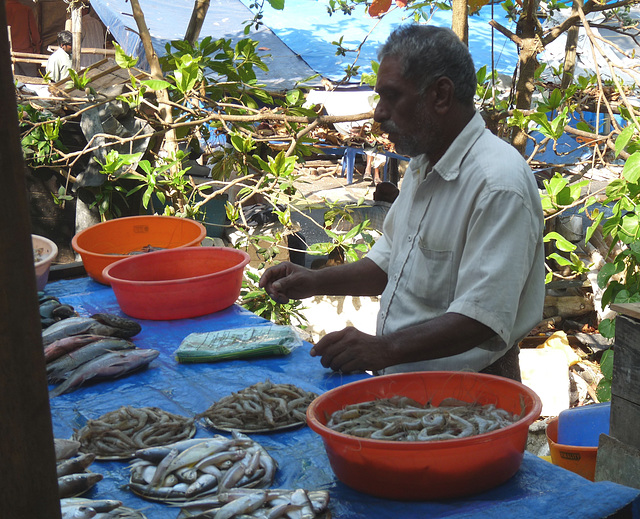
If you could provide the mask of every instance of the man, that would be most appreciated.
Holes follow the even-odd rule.
[[[64,30],[58,33],[57,38],[57,42],[59,47],[48,59],[46,67],[46,72],[53,82],[57,82],[68,77],[69,71],[72,67],[71,52],[72,54],[72,32]]]
[[[5,8],[7,20],[7,24],[10,28],[11,47],[13,52],[39,54],[41,51],[41,39],[37,22],[34,13],[32,5],[27,5],[26,0],[24,3],[17,0],[5,0]],[[34,77],[38,76],[38,65],[33,63],[25,63],[17,62],[14,66],[15,73],[22,75]]]
[[[426,370],[464,370],[488,372],[519,380],[518,342],[541,320],[544,296],[543,214],[533,173],[514,148],[489,132],[474,107],[475,71],[469,51],[451,30],[428,26],[406,25],[395,30],[379,52],[380,64],[376,87],[379,97],[374,116],[395,146],[398,153],[412,157],[399,194],[385,219],[383,234],[363,260],[314,272],[285,262],[266,271],[260,282],[275,301],[282,302],[317,295],[381,295],[375,338],[351,327],[325,335],[311,350],[312,356],[320,356],[323,366],[342,371],[369,370],[380,373]]]
[[[82,16],[81,25],[82,29],[81,42],[82,49],[88,48],[99,49],[105,48],[105,35],[102,22],[96,17],[91,7],[82,8]],[[105,55],[82,53],[80,64],[82,68],[88,67],[104,58]]]

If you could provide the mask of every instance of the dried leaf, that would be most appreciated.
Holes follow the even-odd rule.
[[[369,8],[368,12],[371,17],[376,17],[387,12],[391,6],[391,0],[374,0]]]

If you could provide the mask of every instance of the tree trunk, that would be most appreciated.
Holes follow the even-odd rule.
[[[465,44],[468,45],[468,9],[467,0],[452,0],[452,29]]]
[[[194,8],[184,39],[190,43],[193,46],[198,39],[205,18],[210,4],[209,0],[196,0]]]
[[[164,78],[158,57],[153,47],[151,37],[142,11],[138,0],[131,0],[132,12],[136,22],[150,68],[152,77],[159,80],[163,80]],[[161,119],[165,124],[170,125],[174,122],[171,111],[169,94],[165,88],[157,92]],[[177,142],[174,129],[171,129],[166,132],[163,148],[171,157],[175,157],[178,150]]]
[[[543,50],[539,38],[539,24],[536,15],[539,0],[524,0],[523,12],[518,22],[518,35],[521,41],[521,48],[519,58],[519,76],[516,85],[516,109],[523,110],[530,110],[534,89],[535,73],[538,66],[537,54]],[[515,126],[512,138],[512,144],[524,155],[526,149],[527,139],[526,133]]]
[[[561,87],[563,90],[569,87],[573,83],[576,60],[576,51],[579,33],[579,26],[576,25],[567,30],[567,38],[565,48],[565,60],[563,70],[563,75],[561,83]],[[572,9],[572,15],[579,15],[579,10],[583,4],[582,0],[573,0]]]
[[[2,249],[0,256],[0,456],[2,462],[2,484],[0,488],[1,516],[8,518],[44,518],[59,519],[61,514],[59,501],[51,414],[47,389],[45,362],[43,353],[29,214],[22,151],[20,146],[16,96],[13,82],[5,6],[0,7],[0,143],[0,163],[2,167],[3,190],[7,195],[0,207],[0,242]]]

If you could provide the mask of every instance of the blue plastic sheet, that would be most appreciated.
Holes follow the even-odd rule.
[[[345,67],[352,65],[356,57],[355,49],[362,45],[358,52],[356,66],[360,67],[360,73],[372,73],[370,62],[377,59],[377,52],[395,26],[411,22],[405,9],[393,9],[381,20],[367,16],[363,4],[351,16],[338,12],[329,17],[326,2],[321,0],[286,0],[284,10],[273,9],[266,1],[261,29],[252,28],[246,37],[244,27],[254,14],[250,8],[253,0],[211,0],[199,37],[227,38],[234,42],[247,37],[259,42],[258,50],[270,70],[266,75],[257,70],[258,78],[269,86],[287,89],[317,73],[333,81],[343,80]],[[482,8],[479,14],[469,17],[469,45],[477,70],[485,64],[490,71],[493,64],[498,71],[511,77],[518,61],[518,51],[516,45],[488,24],[492,18],[515,33],[515,22],[508,20],[505,11],[498,5],[490,5]],[[155,51],[162,57],[166,52],[165,47],[170,41],[183,39],[194,7],[192,0],[140,0]],[[140,59],[138,67],[148,70],[148,65],[129,1],[123,0],[92,0],[91,4],[97,14],[127,53]],[[429,23],[451,28],[451,11],[436,10]],[[337,45],[333,45],[343,37],[343,46],[351,50],[343,56],[336,53]],[[351,82],[359,83],[359,77]]]
[[[124,405],[139,407],[152,406],[190,417],[203,411],[220,398],[258,382],[268,379],[275,383],[290,383],[307,390],[321,393],[339,385],[365,378],[366,374],[340,375],[323,368],[318,360],[309,356],[310,345],[306,343],[288,356],[204,364],[177,364],[174,354],[180,343],[189,333],[255,325],[265,321],[240,307],[234,306],[221,312],[199,318],[174,321],[140,321],[143,331],[133,338],[138,347],[158,349],[161,353],[148,369],[118,380],[95,383],[50,400],[55,438],[68,438],[88,421]],[[561,518],[576,517],[586,519],[606,517],[626,506],[632,506],[634,517],[640,517],[640,491],[610,482],[593,483],[527,453],[520,470],[511,480],[490,491],[468,498],[437,502],[401,502],[375,498],[352,490],[335,479],[326,456],[321,438],[307,427],[273,434],[256,434],[250,436],[263,445],[279,465],[273,488],[327,489],[331,494],[330,511],[335,519],[441,517],[494,519],[498,517],[539,518]],[[105,498],[121,500],[128,507],[143,510],[149,519],[176,519],[179,509],[162,503],[144,500],[126,489],[129,476],[128,462],[95,462],[89,468],[105,477],[85,496],[94,499]],[[47,285],[46,292],[73,306],[80,315],[87,316],[100,312],[122,315],[112,290],[87,278],[54,282]],[[199,426],[195,437],[209,437],[220,433]]]

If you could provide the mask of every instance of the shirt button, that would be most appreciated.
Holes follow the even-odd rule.
[[[411,242],[413,238],[410,234],[408,237],[408,241]]]

